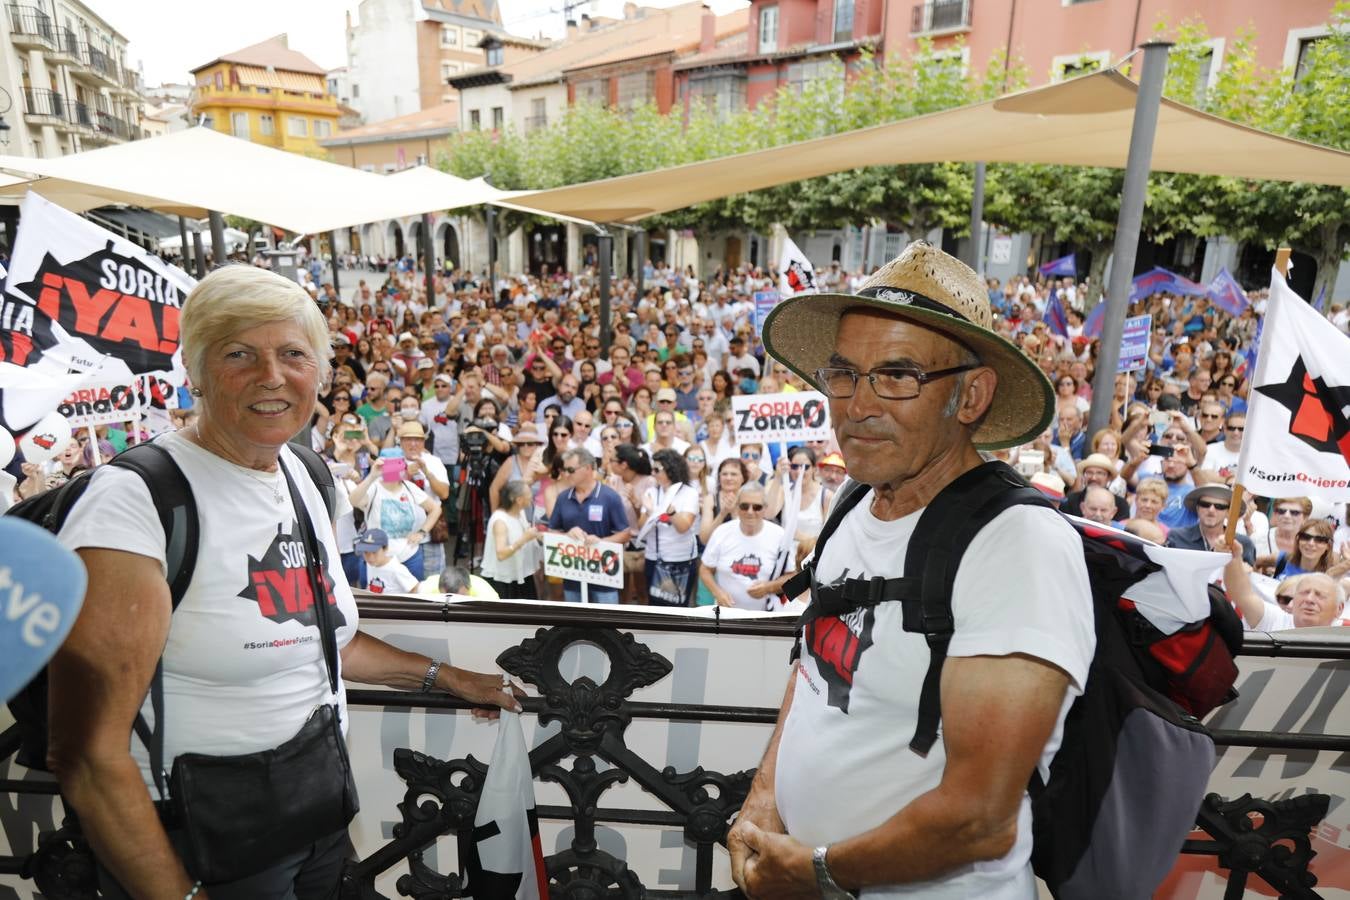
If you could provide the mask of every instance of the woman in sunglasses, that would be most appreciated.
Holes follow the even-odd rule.
[[[1324,519],[1311,519],[1304,522],[1295,535],[1295,548],[1289,553],[1280,553],[1274,562],[1274,577],[1280,580],[1299,574],[1326,572],[1335,561],[1331,545],[1334,529],[1331,523]]]
[[[1270,521],[1272,527],[1264,534],[1254,539],[1258,556],[1256,567],[1267,572],[1275,565],[1280,555],[1292,553],[1296,549],[1297,535],[1312,510],[1311,499],[1304,497],[1276,499],[1271,505]]]
[[[673,449],[659,449],[652,456],[652,472],[654,483],[641,500],[637,522],[641,534],[645,534],[646,572],[650,605],[689,606],[696,582],[698,520],[700,513],[698,490],[688,483],[688,469],[683,456]]]
[[[765,488],[757,483],[751,482],[742,486],[736,495],[734,520],[725,522],[714,530],[701,558],[700,581],[719,606],[734,607],[762,611],[768,609],[781,588],[780,549],[783,538],[783,528],[765,520]]]
[[[831,494],[816,477],[816,455],[809,447],[799,446],[791,449],[785,458],[780,458],[777,468],[777,476],[768,484],[767,493],[770,515],[777,515],[785,528],[791,528],[800,555],[810,552],[821,530]],[[784,505],[794,497],[798,498],[796,512]]]

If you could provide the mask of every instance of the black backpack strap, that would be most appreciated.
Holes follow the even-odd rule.
[[[310,448],[299,443],[289,443],[289,448],[303,464],[310,478],[320,490],[330,521],[333,517],[336,506],[336,484],[331,470],[321,456]]]
[[[816,561],[820,559],[827,541],[837,529],[844,518],[861,500],[870,489],[868,485],[857,481],[849,480],[840,490],[817,538],[811,560],[804,564],[799,572],[785,583],[781,591],[782,595],[789,600],[798,596],[812,586]]]
[[[905,581],[918,585],[918,596],[903,606],[904,630],[923,634],[930,648],[930,662],[920,691],[916,728],[909,747],[916,753],[925,757],[936,740],[941,717],[940,679],[954,629],[952,594],[961,559],[972,540],[989,522],[1010,507],[1023,504],[1048,505],[1043,496],[1024,482],[1007,464],[995,461],[976,467],[954,480],[924,509],[906,550]]]
[[[109,464],[132,470],[146,483],[166,536],[166,578],[170,588],[172,613],[180,604],[193,578],[200,537],[200,525],[194,497],[186,478],[167,450],[151,442],[130,446],[110,460]],[[152,730],[138,711],[132,728],[148,750],[152,774],[161,800],[167,798],[164,769],[163,672],[162,658],[158,661],[150,686],[150,697],[155,724]]]

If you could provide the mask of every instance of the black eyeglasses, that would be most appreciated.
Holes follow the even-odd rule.
[[[1225,429],[1229,431],[1240,432],[1245,432],[1245,426],[1239,425],[1227,425]]]
[[[575,474],[578,470],[579,467],[563,467],[562,471],[567,474]]]
[[[1323,545],[1329,545],[1331,541],[1331,537],[1309,533],[1301,532],[1296,535],[1300,541],[1308,541]]]
[[[1276,516],[1291,516],[1298,517],[1304,514],[1302,509],[1298,508],[1278,508],[1274,511]]]
[[[1197,508],[1212,509],[1216,509],[1222,511],[1226,511],[1230,508],[1230,504],[1207,500],[1198,500],[1196,503]]]
[[[923,384],[945,377],[978,368],[978,364],[967,364],[961,366],[929,371],[907,366],[891,366],[881,367],[862,373],[854,369],[841,367],[823,367],[816,370],[816,382],[831,399],[848,399],[854,396],[859,378],[866,378],[878,398],[891,400],[912,399],[918,395]]]
[[[572,432],[568,431],[557,431],[553,432],[553,437],[572,437]]]
[[[812,465],[808,463],[790,463],[789,468],[793,470],[802,470],[809,469]]]
[[[748,503],[743,502],[738,504],[738,509],[743,512],[754,511],[759,512],[764,509],[764,504]]]
[[[1222,417],[1222,413],[1208,413],[1202,412],[1201,415],[1202,418],[1210,419],[1214,419]]]

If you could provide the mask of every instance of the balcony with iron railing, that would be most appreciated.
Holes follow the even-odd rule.
[[[39,88],[24,88],[22,91],[24,103],[24,113],[26,120],[33,124],[52,124],[52,120],[66,120],[66,104],[63,95],[55,91]]]
[[[81,53],[81,42],[73,30],[66,28],[61,28],[56,30],[51,46],[45,48],[48,59],[56,63],[64,63],[70,65],[83,65]]]
[[[56,29],[50,16],[37,7],[9,3],[7,10],[9,17],[11,40],[18,46],[29,48],[50,48],[56,45]]]
[[[425,652],[455,636],[463,659],[495,662],[534,695],[523,702],[526,718],[538,722],[528,761],[539,794],[536,807],[551,897],[557,900],[733,900],[723,852],[729,821],[742,804],[755,771],[751,769],[778,716],[777,703],[786,674],[783,661],[798,629],[793,619],[694,619],[646,612],[643,608],[411,602],[392,597],[361,597],[362,628]],[[468,894],[463,869],[474,844],[475,821],[487,770],[480,757],[484,745],[463,725],[473,704],[439,693],[348,688],[349,743],[363,809],[351,829],[359,857],[348,862],[341,889],[343,900],[462,897]],[[1338,676],[1350,658],[1344,639],[1276,640],[1250,636],[1242,654],[1250,663],[1242,710],[1210,724],[1221,754],[1251,749],[1246,764],[1230,757],[1225,767],[1279,768],[1269,758],[1283,756],[1299,773],[1331,771],[1331,760],[1350,749],[1350,735],[1324,732],[1339,701]],[[1333,799],[1313,787],[1316,778],[1291,782],[1279,799],[1206,797],[1197,817],[1198,830],[1181,851],[1196,861],[1183,864],[1193,874],[1216,858],[1230,896],[1241,896],[1250,879],[1255,891],[1269,884],[1281,897],[1316,898],[1311,838]],[[0,873],[31,880],[48,900],[83,900],[95,896],[93,855],[75,820],[65,816],[56,783],[10,761],[21,743],[17,726],[0,733],[0,791],[10,815],[4,833],[12,843],[0,857]],[[1325,676],[1309,676],[1310,692],[1298,716],[1260,705],[1262,686],[1279,680],[1270,666],[1278,657]],[[1313,684],[1325,683],[1330,700],[1316,725]],[[1290,726],[1258,731],[1263,716],[1288,715]],[[768,661],[761,667],[734,668],[730,656]],[[821,764],[822,789],[830,788],[826,763]]]
[[[973,0],[930,0],[912,7],[911,34],[943,34],[969,30],[971,26]]]
[[[87,104],[77,101],[67,103],[68,119],[75,127],[92,131],[95,127],[95,117],[94,112]]]
[[[114,58],[101,50],[86,43],[85,45],[86,53],[84,59],[85,63],[92,72],[114,87],[120,84],[120,68]]]

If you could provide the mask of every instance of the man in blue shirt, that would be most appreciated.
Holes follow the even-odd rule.
[[[629,539],[631,528],[623,501],[615,490],[598,481],[595,458],[587,450],[576,448],[564,453],[561,481],[566,487],[557,497],[548,525],[550,531],[566,533],[574,539],[588,543],[602,540],[625,545]],[[619,603],[619,590],[614,588],[591,586],[588,593],[590,602],[613,604]],[[580,602],[581,586],[578,581],[564,580],[564,599],[569,602]]]

